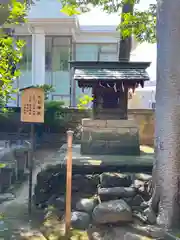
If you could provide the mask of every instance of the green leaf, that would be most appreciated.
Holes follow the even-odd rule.
[[[7,165],[8,164],[0,163],[0,167],[1,169],[6,167]]]
[[[149,6],[146,10],[142,11],[141,10],[137,10],[136,6],[141,3],[141,0],[120,0],[116,1],[102,0],[89,0],[85,2],[77,0],[61,0],[63,7],[62,11],[66,14],[72,16],[70,15],[80,14],[80,12],[85,12],[90,10],[89,5],[96,7],[100,7],[104,12],[108,13],[121,13],[122,7],[125,4],[130,4],[134,5],[134,10],[133,14],[127,13],[120,16],[120,21],[123,17],[123,21],[118,26],[117,30],[121,32],[122,38],[126,38],[133,34],[138,41],[141,42],[145,41],[153,43],[156,41],[156,4],[149,4]]]
[[[75,15],[79,15],[80,13],[80,11],[78,10],[76,5],[70,5],[68,4],[66,5],[60,10],[61,12],[66,14],[70,16]]]

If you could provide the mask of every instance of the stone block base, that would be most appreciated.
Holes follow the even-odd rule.
[[[82,122],[83,129],[82,133],[81,150],[81,154],[86,154],[105,155],[110,154],[110,155],[114,154],[127,155],[140,155],[139,134],[138,128],[133,120],[101,120],[83,119]]]

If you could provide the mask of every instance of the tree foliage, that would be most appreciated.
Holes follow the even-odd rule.
[[[79,100],[77,105],[78,109],[83,110],[87,109],[89,104],[92,103],[93,99],[93,97],[91,97],[88,95],[84,95],[77,100]]]
[[[11,27],[20,23],[25,22],[26,10],[26,3],[21,3],[15,0],[11,0],[8,5],[0,4],[0,13],[2,14],[0,17],[1,28],[0,29],[0,104],[2,109],[8,100],[8,99],[12,98],[11,94],[17,91],[13,89],[13,82],[20,76],[20,71],[17,67],[21,59],[22,55],[22,49],[25,43],[24,41],[16,39],[13,35],[13,31],[7,26]]]
[[[123,38],[129,37],[132,33],[139,42],[147,41],[153,44],[156,40],[156,4],[149,4],[148,9],[144,10],[139,10],[138,5],[142,2],[148,1],[146,0],[115,0],[117,1],[111,0],[112,1],[106,0],[61,0],[63,7],[61,11],[69,15],[79,14],[82,12],[86,12],[90,10],[90,7],[100,7],[104,12],[109,13],[119,13],[121,16],[121,10],[123,5],[129,3],[134,5],[134,10],[133,14],[127,13],[122,16],[124,20],[123,22],[119,24],[118,28],[121,32],[122,39]]]
[[[49,96],[50,93],[55,92],[55,89],[52,85],[46,84],[42,85],[36,85],[36,87],[42,88],[44,91],[45,96],[45,100],[48,100]]]

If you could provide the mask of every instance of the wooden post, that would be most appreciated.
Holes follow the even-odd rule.
[[[22,91],[21,102],[21,122],[26,122],[31,124],[31,150],[29,147],[28,152],[29,170],[29,190],[28,209],[29,217],[31,216],[32,206],[32,177],[33,171],[34,143],[34,123],[43,123],[44,121],[44,90],[41,88],[39,88],[32,86],[25,88],[19,90]]]
[[[31,148],[29,150],[29,193],[28,206],[28,210],[29,216],[31,216],[32,210],[32,179],[33,175],[34,155],[34,123],[31,123]]]
[[[66,165],[67,163],[66,180],[66,214],[65,218],[66,226],[66,238],[69,239],[70,230],[71,224],[71,201],[72,183],[72,147],[73,135],[73,131],[67,131],[67,160]]]

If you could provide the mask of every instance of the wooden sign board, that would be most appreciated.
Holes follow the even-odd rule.
[[[21,120],[22,122],[37,123],[43,123],[44,121],[44,90],[40,88],[27,88],[22,91],[21,102]]]

